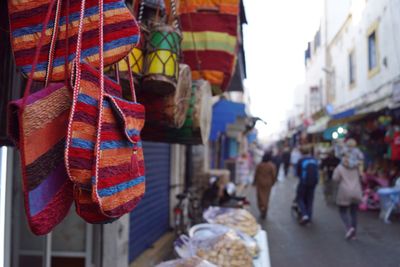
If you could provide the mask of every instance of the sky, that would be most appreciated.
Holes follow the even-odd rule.
[[[323,8],[323,0],[244,0],[245,7],[248,24],[244,26],[244,39],[247,73],[247,78],[244,85],[248,89],[250,96],[250,110],[253,116],[258,116],[267,122],[267,126],[261,123],[256,124],[261,139],[270,139],[276,137],[286,124],[286,119],[294,101],[293,96],[295,88],[305,80],[304,64],[304,53],[308,41],[312,40],[319,27]]]

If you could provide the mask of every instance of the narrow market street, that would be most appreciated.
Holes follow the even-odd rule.
[[[400,15],[400,0],[290,0],[268,1],[235,0],[1,0],[0,8],[0,267],[400,267]]]
[[[345,241],[343,229],[337,210],[335,206],[327,206],[323,198],[322,185],[318,186],[315,197],[314,210],[315,215],[313,224],[306,227],[299,226],[291,216],[290,207],[296,184],[296,178],[290,177],[275,184],[271,195],[268,219],[263,223],[263,227],[267,232],[272,267],[367,267],[371,266],[400,267],[400,221],[398,216],[393,219],[393,223],[389,225],[378,219],[378,214],[374,212],[359,212],[359,225],[358,240],[349,242]],[[258,216],[255,194],[252,188],[247,192],[252,204],[251,210],[254,215]]]

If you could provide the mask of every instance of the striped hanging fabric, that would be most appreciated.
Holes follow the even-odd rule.
[[[207,80],[211,83],[214,96],[220,94],[226,90],[234,73],[238,43],[238,33],[239,0],[180,0],[178,9],[183,32],[182,52],[185,63],[191,67],[193,79],[195,80],[203,78]]]

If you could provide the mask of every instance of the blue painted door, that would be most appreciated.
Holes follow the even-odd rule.
[[[131,262],[140,255],[143,251],[147,249],[165,233],[169,228],[169,194],[170,172],[170,145],[162,143],[143,142],[146,171],[146,192],[144,197],[137,207],[133,211],[130,215],[130,227],[129,250],[129,261]]]

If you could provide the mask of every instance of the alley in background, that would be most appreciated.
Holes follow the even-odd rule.
[[[291,177],[276,183],[271,194],[270,207],[267,220],[261,224],[267,232],[271,261],[271,266],[276,267],[343,267],[373,267],[377,266],[400,267],[400,256],[399,252],[400,246],[400,217],[395,217],[392,224],[386,224],[378,218],[378,212],[360,212],[358,239],[354,241],[345,241],[343,227],[336,206],[327,206],[324,200],[321,185],[317,187],[314,209],[315,215],[313,224],[305,227],[299,226],[291,215],[290,210],[291,202],[293,198],[297,180]],[[251,210],[254,215],[258,216],[255,195],[252,187],[248,193],[252,205]]]

